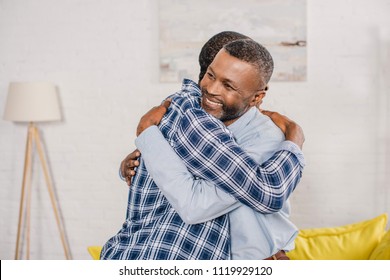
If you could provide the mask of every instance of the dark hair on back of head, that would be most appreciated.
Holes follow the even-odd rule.
[[[245,39],[250,37],[233,31],[224,31],[215,35],[206,42],[204,46],[203,46],[199,55],[200,74],[199,75],[199,84],[206,72],[208,67],[211,63],[218,52],[222,49],[224,45],[238,39]]]
[[[251,39],[239,39],[229,43],[224,46],[225,51],[231,55],[241,60],[251,64],[255,66],[259,72],[259,75],[261,79],[262,86],[266,86],[270,79],[272,75],[274,67],[274,63],[271,55],[265,47]]]

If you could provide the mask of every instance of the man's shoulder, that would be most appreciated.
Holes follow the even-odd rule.
[[[285,137],[281,130],[277,127],[269,117],[262,114],[256,109],[257,112],[255,112],[245,128],[236,139],[238,144],[245,150],[259,163],[261,163],[272,156],[272,155],[279,146],[281,142],[285,139]]]
[[[184,79],[181,86],[181,89],[171,96],[174,98],[190,97],[193,96],[197,97],[201,96],[201,93],[199,85],[193,81],[188,79]]]
[[[267,116],[261,113],[257,108],[253,108],[251,113],[245,125],[238,134],[237,137],[242,139],[244,141],[259,141],[263,140],[268,141],[270,140],[275,141],[280,141],[280,142],[284,140],[284,135],[278,126],[276,126],[274,122]]]
[[[200,107],[200,98],[201,94],[199,86],[194,82],[192,80],[184,79],[182,85],[181,89],[174,94],[169,97],[172,99],[171,106],[171,108],[175,108],[178,110],[185,111],[191,108],[196,108]]]
[[[253,123],[252,125],[256,128],[255,130],[261,131],[264,136],[264,134],[266,135],[284,139],[284,135],[280,128],[267,116],[263,114],[258,110],[256,110],[256,113],[253,119]]]
[[[181,89],[182,91],[191,93],[200,94],[200,88],[198,84],[192,80],[188,79],[183,79],[182,83],[182,87]]]

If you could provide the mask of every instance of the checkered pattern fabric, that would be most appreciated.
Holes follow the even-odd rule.
[[[303,166],[299,158],[289,151],[281,150],[260,167],[235,143],[233,136],[223,123],[208,114],[200,108],[200,92],[198,87],[193,81],[185,80],[181,91],[171,96],[172,100],[171,106],[161,122],[160,129],[173,148],[183,160],[190,171],[197,177],[212,181],[219,187],[230,193],[243,203],[265,213],[275,212],[280,209],[284,201],[293,190],[300,179]],[[226,215],[202,224],[190,225],[184,223],[159,190],[148,173],[141,156],[140,164],[130,186],[127,218],[120,231],[103,246],[101,259],[230,259],[229,221]]]

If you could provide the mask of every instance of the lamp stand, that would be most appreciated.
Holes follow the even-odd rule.
[[[60,236],[66,259],[70,260],[69,248],[65,238],[65,234],[64,227],[59,216],[57,203],[55,198],[54,191],[50,178],[48,169],[45,158],[44,151],[40,137],[38,128],[34,125],[33,121],[29,123],[27,136],[25,157],[23,177],[21,195],[19,213],[19,219],[18,224],[15,257],[17,261],[20,257],[21,232],[24,221],[24,212],[26,212],[26,248],[27,246],[26,258],[29,259],[30,255],[30,231],[31,197],[31,180],[33,143],[35,143],[43,170],[52,206],[57,224],[60,234]],[[27,191],[27,198],[25,197]]]

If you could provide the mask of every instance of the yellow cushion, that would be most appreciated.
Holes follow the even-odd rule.
[[[389,229],[378,245],[374,250],[371,255],[369,259],[372,260],[390,260],[390,231]]]
[[[94,260],[99,260],[100,258],[100,253],[102,249],[102,246],[89,246],[88,248],[87,246],[88,252],[89,252],[93,259]]]
[[[293,260],[338,260],[346,259],[351,260],[356,259],[367,260],[382,238],[384,234],[387,221],[387,214],[385,213],[373,219],[338,227],[320,228],[308,229],[300,230],[295,242],[295,249],[286,254]]]

